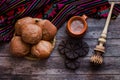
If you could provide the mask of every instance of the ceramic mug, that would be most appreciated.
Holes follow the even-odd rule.
[[[73,37],[82,37],[85,33],[88,28],[87,21],[86,23],[87,16],[85,15],[81,16],[74,16],[72,17],[68,20],[67,25],[66,27],[69,35]]]

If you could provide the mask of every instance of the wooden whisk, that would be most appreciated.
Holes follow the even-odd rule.
[[[99,39],[98,40],[99,44],[97,45],[96,46],[94,50],[95,54],[94,52],[93,56],[91,56],[91,59],[90,59],[93,64],[98,64],[98,65],[103,63],[103,58],[102,54],[105,53],[105,49],[104,45],[106,42],[107,35],[108,27],[111,17],[112,11],[114,6],[114,2],[112,2],[111,5],[111,7],[106,21],[105,26],[101,35]]]

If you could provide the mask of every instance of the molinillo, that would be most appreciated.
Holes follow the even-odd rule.
[[[105,26],[101,35],[99,39],[98,38],[99,44],[97,45],[96,46],[94,50],[95,53],[93,55],[90,60],[91,62],[92,63],[98,65],[102,64],[103,62],[103,53],[105,53],[105,49],[104,45],[106,42],[107,35],[108,27],[110,21],[113,8],[115,3],[113,1],[111,4],[111,7],[107,18]]]

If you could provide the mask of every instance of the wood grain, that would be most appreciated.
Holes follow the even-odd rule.
[[[82,74],[86,75],[91,74],[106,74],[113,75],[111,74],[118,75],[120,72],[120,63],[119,65],[120,58],[118,57],[105,57],[104,59],[105,61],[103,65],[99,67],[96,67],[98,68],[92,66],[89,61],[90,57],[79,58],[80,64],[80,68],[78,68],[78,69],[74,71],[67,69],[66,69],[64,64],[65,58],[61,56],[62,57],[50,57],[50,58],[46,60],[36,61],[31,61],[20,58],[8,57],[0,57],[0,66],[1,72],[0,74],[19,74],[23,75],[32,74],[60,74],[64,75],[67,74],[74,74],[72,75],[77,74],[75,75],[81,74],[82,76]]]
[[[9,43],[0,43],[0,80],[120,80],[120,39],[120,16],[117,16],[119,17],[115,20],[112,20],[110,23],[107,40],[106,47],[106,52],[104,55],[104,64],[101,66],[96,68],[96,67],[91,66],[90,61],[89,62],[90,56],[94,53],[92,53],[94,48],[97,43],[99,37],[102,31],[106,20],[104,19],[97,20],[95,19],[87,19],[88,25],[88,30],[86,34],[83,39],[86,43],[87,42],[90,48],[88,55],[84,57],[79,58],[80,62],[80,68],[79,68],[76,70],[75,71],[67,69],[64,64],[65,58],[65,57],[58,52],[58,46],[62,40],[66,40],[69,36],[67,34],[65,29],[66,25],[66,23],[62,25],[62,26],[58,31],[57,35],[56,36],[56,44],[54,49],[50,57],[51,58],[45,59],[47,60],[34,61],[30,61],[23,58],[16,58],[12,56],[9,52]]]
[[[59,75],[55,74],[53,75],[49,75],[45,74],[47,75],[1,75],[2,77],[1,76],[0,80],[119,80],[120,78],[120,76],[118,75]]]
[[[116,56],[116,57],[120,56],[120,51],[119,53],[120,45],[120,41],[119,43],[120,39],[108,39],[106,45],[106,52],[104,56]],[[0,48],[0,57],[6,57],[4,56],[8,57],[6,56],[11,56],[9,52],[9,43],[6,44],[5,42]],[[88,43],[89,47],[89,52],[87,56],[91,56],[94,48],[97,43],[97,39],[84,39],[84,41]],[[58,50],[58,46],[62,40],[67,40],[65,39],[59,39],[55,41],[57,42],[53,51],[51,55],[52,56],[60,56],[60,54]]]

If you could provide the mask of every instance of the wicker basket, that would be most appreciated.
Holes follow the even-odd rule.
[[[23,58],[30,60],[39,60],[41,59],[34,56],[30,53],[28,54]],[[53,48],[51,52],[52,52],[55,46],[56,38],[56,37],[52,40],[54,41],[51,41]]]

